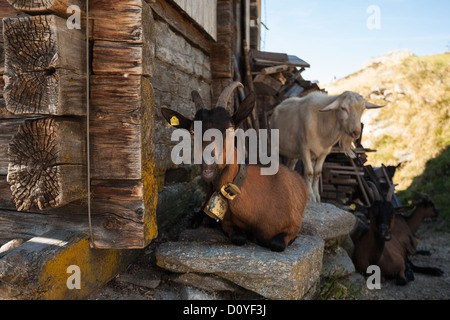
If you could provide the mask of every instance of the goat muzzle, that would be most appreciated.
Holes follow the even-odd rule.
[[[382,225],[380,229],[381,229],[380,232],[381,235],[385,241],[390,241],[392,237],[391,231],[387,225]]]

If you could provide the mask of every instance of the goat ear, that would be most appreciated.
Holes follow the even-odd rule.
[[[365,101],[365,105],[366,109],[372,109],[385,107],[383,106],[378,105]]]
[[[177,128],[185,129],[189,131],[191,127],[192,123],[192,120],[188,119],[179,113],[173,110],[167,108],[161,107],[161,112],[163,116],[166,120],[170,126]]]
[[[340,104],[340,99],[336,98],[334,101],[318,111],[323,112],[328,112],[333,110],[337,110],[339,108]]]
[[[234,114],[232,117],[233,121],[235,125],[235,128],[238,128],[243,121],[244,120],[249,116],[253,109],[255,105],[255,96],[253,92],[252,91],[242,103],[239,108]]]
[[[191,96],[196,108],[196,112],[197,111],[201,109],[205,109],[205,107],[202,99],[198,91],[194,90],[191,92]]]
[[[398,213],[405,212],[410,210],[414,208],[414,205],[409,205],[407,206],[403,206],[395,208],[395,211]]]

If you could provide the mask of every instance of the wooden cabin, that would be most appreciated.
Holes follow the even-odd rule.
[[[243,39],[255,50],[259,50],[261,0],[90,0],[88,9],[84,0],[21,1],[0,0],[0,15],[3,19],[0,41],[0,87],[3,93],[0,102],[0,245],[17,238],[26,240],[53,230],[72,230],[89,234],[91,247],[106,249],[145,248],[158,234],[157,208],[170,207],[171,197],[195,192],[192,188],[182,189],[166,187],[172,183],[189,183],[195,174],[189,171],[177,172],[170,158],[170,128],[161,120],[160,107],[165,106],[174,108],[186,115],[193,115],[195,111],[190,95],[192,90],[198,90],[207,104],[214,103],[223,88],[233,80],[243,60]],[[68,9],[69,4],[81,8],[81,29],[69,29],[66,22],[76,12]],[[176,179],[167,179],[167,172]]]

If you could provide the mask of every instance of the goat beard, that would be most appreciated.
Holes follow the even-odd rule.
[[[345,154],[349,157],[353,159],[356,158],[356,155],[352,147],[353,141],[354,141],[353,137],[350,136],[344,133],[339,141],[339,145],[343,150]]]

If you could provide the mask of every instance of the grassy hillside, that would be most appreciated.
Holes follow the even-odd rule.
[[[400,51],[372,60],[367,67],[325,88],[331,93],[340,93],[346,90],[357,91],[371,102],[386,106],[382,109],[365,111],[362,121],[365,125],[362,142],[364,146],[377,149],[377,152],[369,155],[369,163],[374,166],[402,164],[394,176],[394,182],[398,184],[397,191],[404,201],[412,196],[412,190],[428,193],[444,216],[450,216],[450,71],[450,53],[429,56],[417,57],[406,51]]]

